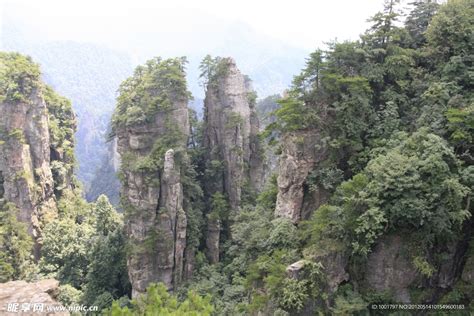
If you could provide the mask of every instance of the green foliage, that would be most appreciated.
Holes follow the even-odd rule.
[[[4,202],[0,198],[0,282],[6,282],[10,280],[24,279],[28,271],[28,266],[33,264],[32,255],[33,241],[31,237],[28,233],[26,224],[18,221],[17,216],[18,210],[13,204]]]
[[[226,76],[228,72],[230,60],[228,58],[216,57],[213,58],[211,55],[206,55],[200,64],[199,69],[201,72],[199,77],[202,81],[201,84],[206,87],[210,86],[214,86],[218,84],[218,80]]]
[[[281,99],[278,101],[280,108],[275,111],[275,114],[278,119],[274,124],[271,124],[267,127],[271,129],[276,129],[282,132],[290,132],[299,130],[303,130],[308,128],[313,127],[318,123],[318,119],[317,115],[313,110],[308,108],[301,102],[294,98],[289,97],[287,98]]]
[[[145,66],[138,66],[135,70],[134,75],[123,82],[119,89],[119,96],[117,99],[117,106],[112,121],[113,133],[118,127],[125,126],[131,126],[145,123],[152,119],[157,112],[166,112],[174,102],[179,101],[187,102],[191,97],[188,91],[185,76],[185,66],[187,62],[185,57],[169,59],[163,59],[157,57],[146,62]]]
[[[363,190],[365,189],[368,183],[367,177],[362,174],[358,174],[350,181],[344,182],[338,187],[334,196],[335,205],[324,205],[314,212],[310,220],[302,222],[300,225],[301,229],[299,231],[302,242],[306,245],[305,256],[312,258],[318,255],[324,255],[324,253],[345,251],[352,241],[354,237],[354,232],[357,227],[357,220],[358,216],[366,207]]]
[[[424,258],[420,256],[416,256],[413,260],[413,264],[419,272],[423,275],[427,277],[431,277],[435,271],[435,268]]]
[[[53,178],[55,183],[55,189],[58,199],[61,195],[62,191],[66,189],[68,185],[66,179],[74,177],[73,172],[75,166],[74,145],[74,136],[77,126],[71,103],[69,100],[56,94],[49,86],[44,86],[43,95],[48,109],[49,119],[49,127],[52,167]]]
[[[93,213],[95,220],[95,229],[96,233],[106,236],[111,232],[116,230],[122,223],[122,219],[120,215],[113,207],[110,203],[108,199],[105,195],[101,195],[97,200],[93,208]]]
[[[230,207],[229,207],[227,199],[222,193],[218,192],[217,192],[212,195],[211,200],[211,211],[209,214],[209,219],[214,220],[224,220],[228,218],[229,214]]]
[[[433,234],[437,236],[450,236],[468,216],[463,207],[463,199],[470,190],[461,184],[459,172],[460,164],[451,148],[440,137],[421,131],[415,133],[385,155],[377,157],[368,164],[366,172],[371,180],[366,188],[370,197],[374,198],[375,205],[385,212],[390,225],[401,227],[411,227],[425,229],[428,237]]]
[[[69,284],[64,284],[66,285],[60,285],[59,288],[58,301],[62,303],[62,304],[66,306],[77,305],[81,303],[83,293]]]
[[[339,287],[335,297],[334,307],[330,309],[333,315],[366,315],[368,311],[367,310],[368,305],[360,295],[360,294],[353,290],[350,284],[346,284]]]
[[[303,261],[303,267],[299,272],[298,279],[289,278],[286,274],[286,267],[291,261],[291,257],[286,254],[284,250],[279,250],[274,252],[271,256],[265,255],[260,256],[249,268],[247,278],[247,286],[254,289],[260,288],[264,289],[264,294],[260,293],[254,292],[253,298],[258,302],[266,304],[268,300],[272,301],[280,308],[287,311],[294,311],[301,310],[309,298],[316,299],[322,294],[321,291],[325,284],[321,264],[308,261]],[[265,306],[254,302],[250,307],[251,310],[261,310]]]
[[[54,221],[47,225],[43,231],[43,238],[42,257],[40,261],[40,268],[43,273],[48,276],[55,277],[63,283],[68,283],[77,288],[81,288],[87,273],[89,261],[89,252],[92,245],[93,227],[85,223],[80,224],[69,219]]]
[[[193,291],[202,296],[209,295],[213,296],[211,302],[214,308],[215,314],[224,315],[244,315],[243,311],[245,311],[245,302],[247,298],[247,292],[245,288],[244,279],[238,275],[238,273],[231,275],[221,270],[221,265],[211,265],[205,264],[200,266],[199,273],[195,274],[191,283],[188,288],[189,290]],[[183,296],[186,288],[183,288],[180,291],[184,293],[179,296]]]
[[[19,128],[14,128],[16,129],[11,130],[8,134],[9,139],[13,139],[18,141],[19,143],[23,144],[27,143],[26,142],[23,130]]]
[[[460,55],[472,53],[474,46],[472,39],[474,32],[474,6],[471,0],[456,0],[450,2],[446,5],[441,6],[438,13],[433,18],[427,30],[426,35],[430,49],[441,58],[446,61],[453,55]]]
[[[298,247],[299,241],[297,237],[296,227],[289,219],[283,218],[277,218],[271,221],[270,232],[268,238],[266,241],[266,247],[271,250],[282,249],[294,249]]]
[[[22,55],[18,53],[12,53],[0,52],[0,102],[6,101],[9,102],[23,102],[28,103],[30,95],[34,90],[40,88],[40,73],[39,66],[33,62],[31,58]]]
[[[242,124],[243,123],[243,119],[239,113],[235,112],[230,112],[228,116],[228,120],[226,122],[225,127],[228,129],[232,129]]]
[[[86,282],[83,301],[88,305],[103,305],[102,307],[109,306],[113,300],[130,293],[131,287],[128,278],[125,249],[125,237],[118,224],[118,228],[108,234],[108,235],[98,239],[91,249],[90,261],[86,277]],[[111,298],[104,302],[107,297]]]
[[[450,133],[450,139],[454,144],[458,152],[463,153],[468,152],[468,153],[473,151],[474,133],[474,105],[470,105],[469,107],[460,109],[452,108],[448,109],[446,113],[446,117],[448,122],[447,126]]]
[[[307,284],[306,280],[301,281],[294,279],[285,279],[282,283],[277,295],[276,299],[280,307],[286,310],[301,310],[304,306],[305,302],[307,301],[309,296],[306,290]]]
[[[327,49],[313,52],[285,97],[273,96],[256,108],[269,118],[264,136],[276,139],[289,135],[299,144],[305,141],[301,131],[321,140],[316,149],[318,162],[304,182],[305,194],[313,194],[321,188],[331,195],[330,200],[313,212],[311,218],[296,225],[284,218],[273,218],[278,188],[275,175],[258,198],[243,199],[240,212],[230,213],[222,181],[223,161],[207,160],[202,148],[202,126],[191,114],[192,130],[189,142],[175,126],[164,125],[166,132],[155,142],[150,154],[144,157],[129,153],[122,155],[122,169],[146,174],[146,185],[158,187],[165,152],[173,147],[184,190],[184,207],[188,221],[187,246],[196,251],[196,271],[189,283],[177,289],[179,297],[169,294],[163,284],[150,286],[147,292],[128,305],[123,300],[111,302],[130,293],[126,270],[123,221],[103,196],[93,204],[86,204],[77,192],[63,189],[61,178],[73,169],[72,136],[76,125],[68,102],[45,87],[43,93],[49,110],[52,154],[66,159],[52,159],[55,186],[62,191],[59,197],[59,218],[45,226],[43,233],[43,257],[40,264],[42,274],[57,277],[63,283],[60,298],[66,304],[79,301],[106,308],[112,304],[106,315],[242,315],[251,313],[296,314],[311,304],[325,307],[323,312],[336,315],[367,314],[369,304],[393,302],[389,293],[371,291],[352,286],[365,259],[382,236],[389,234],[405,234],[421,243],[418,248],[410,249],[409,257],[425,282],[414,301],[434,298],[434,292],[426,288],[438,274],[439,264],[446,244],[459,241],[470,215],[469,203],[473,183],[472,152],[473,124],[472,63],[473,5],[471,0],[454,0],[440,6],[430,1],[418,1],[402,26],[398,21],[397,0],[387,0],[383,10],[370,20],[371,28],[357,41],[328,44]],[[113,130],[146,124],[158,113],[166,115],[174,102],[188,101],[183,58],[163,60],[156,58],[137,68],[121,86],[113,121]],[[13,211],[2,212],[1,249],[2,280],[24,277],[32,246],[25,227],[17,222]],[[0,59],[0,97],[10,102],[22,102],[37,86],[38,72],[28,59],[14,54],[1,54]],[[350,282],[330,294],[318,259],[336,252],[349,260]],[[210,266],[202,254],[204,214],[211,220],[222,220],[223,238],[221,262]],[[227,75],[230,59],[208,56],[200,63],[201,77],[208,88],[214,88]],[[474,291],[471,285],[459,278],[441,302],[471,304]],[[286,267],[304,257],[304,267],[297,279],[287,277]],[[9,136],[21,141],[23,131],[2,131],[2,143]],[[241,124],[241,116],[230,115],[225,127],[233,128]],[[146,240],[146,246],[154,247],[160,235],[154,231]],[[248,102],[254,107],[256,97],[249,93]],[[212,188],[205,195],[201,188],[204,183]],[[467,254],[466,266],[472,264],[471,256]]]
[[[176,316],[211,315],[213,311],[213,307],[210,303],[211,296],[202,297],[193,292],[189,292],[185,300],[181,301],[178,301],[177,297],[169,294],[164,284],[161,283],[157,284],[151,284],[147,289],[146,294],[139,296],[136,300],[132,300],[132,304],[131,308],[127,307],[120,307],[118,302],[114,302],[109,310],[105,312],[105,315],[115,316],[140,315],[163,315]]]
[[[43,237],[42,256],[39,262],[41,276],[58,278],[62,285],[62,302],[69,302],[100,306],[101,309],[110,306],[113,300],[129,294],[131,290],[126,267],[125,241],[122,218],[113,208],[106,197],[102,196],[93,204],[86,203],[78,193],[66,190],[58,203],[59,211],[59,217],[46,225],[43,230]]]
[[[405,228],[415,231],[422,231],[424,237],[423,244],[428,248],[437,240],[446,240],[458,233],[463,223],[470,215],[463,207],[463,199],[470,190],[461,184],[461,177],[459,172],[460,164],[454,153],[441,138],[425,131],[420,131],[407,138],[397,146],[370,161],[362,174],[356,175],[353,179],[342,184],[337,190],[330,205],[323,206],[315,212],[314,218],[303,226],[303,236],[310,245],[328,244],[330,240],[339,240],[344,245],[351,243],[354,252],[366,255],[380,235],[387,231],[394,231]]]
[[[306,180],[310,191],[316,191],[319,186],[320,186],[327,190],[331,190],[336,188],[343,180],[343,171],[339,169],[335,168],[319,168],[312,171],[308,176]]]
[[[412,47],[417,48],[422,47],[422,45],[426,43],[426,38],[425,34],[432,19],[439,7],[439,4],[433,1],[419,1],[411,3],[414,7],[410,12],[405,22],[406,28],[411,38],[412,42]]]

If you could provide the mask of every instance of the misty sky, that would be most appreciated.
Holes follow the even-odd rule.
[[[14,17],[15,22],[26,24],[43,36],[53,40],[69,40],[99,42],[120,41],[127,38],[137,32],[166,33],[172,46],[179,41],[179,34],[187,38],[200,36],[193,33],[196,29],[219,28],[221,23],[226,24],[233,22],[246,24],[259,33],[285,42],[290,45],[307,50],[313,50],[324,42],[335,38],[339,40],[354,39],[367,28],[366,19],[382,8],[382,0],[332,0],[328,1],[316,0],[243,0],[235,1],[213,0],[170,0],[164,1],[156,0],[0,0],[0,11]]]

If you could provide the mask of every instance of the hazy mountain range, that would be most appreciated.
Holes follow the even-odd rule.
[[[115,102],[116,93],[121,81],[131,75],[135,66],[154,56],[170,57],[175,56],[187,56],[189,62],[187,71],[189,87],[195,99],[192,105],[200,112],[199,105],[204,93],[199,81],[199,63],[206,54],[217,56],[232,56],[245,74],[249,75],[260,98],[282,92],[291,82],[293,75],[299,72],[308,53],[306,50],[289,46],[282,42],[256,32],[243,23],[231,23],[207,17],[207,22],[196,26],[194,30],[182,34],[150,29],[132,34],[132,32],[125,33],[121,41],[106,41],[99,43],[57,40],[53,40],[30,25],[7,10],[3,12],[1,39],[1,50],[16,51],[32,56],[41,66],[44,80],[60,93],[72,100],[79,124],[76,140],[76,156],[78,160],[77,174],[87,191],[97,172],[104,173],[104,162],[107,158],[108,147],[105,143],[108,126]],[[182,36],[177,41],[176,36]],[[177,45],[167,45],[171,42]],[[94,197],[100,192],[94,192]]]

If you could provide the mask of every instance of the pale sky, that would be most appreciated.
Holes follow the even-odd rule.
[[[383,0],[332,0],[328,1],[318,0],[241,0],[237,1],[209,0],[83,0],[0,0],[0,13],[7,10],[16,17],[53,39],[66,39],[84,41],[99,41],[105,37],[112,37],[120,41],[120,35],[139,30],[151,30],[176,34],[192,31],[196,24],[205,24],[210,20],[219,27],[215,20],[230,22],[239,22],[247,24],[260,33],[284,41],[290,45],[308,50],[312,50],[322,43],[337,38],[338,40],[355,39],[366,29],[366,19],[382,8]]]

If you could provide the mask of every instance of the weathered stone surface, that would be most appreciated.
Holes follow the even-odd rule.
[[[163,168],[152,174],[134,169],[125,165],[122,169],[124,177],[122,184],[122,196],[126,213],[125,220],[126,232],[133,249],[127,259],[129,277],[132,285],[132,296],[142,293],[151,282],[164,282],[171,290],[182,281],[185,274],[186,231],[187,221],[186,214],[183,208],[183,190],[181,182],[180,168],[175,164],[175,152],[172,148],[165,153]],[[165,112],[158,112],[148,123],[130,127],[122,127],[117,130],[117,148],[121,157],[133,155],[133,163],[149,155],[155,142],[168,133],[173,132],[169,128],[177,129],[181,136],[179,141],[174,145],[174,149],[185,149],[189,130],[187,101],[183,99],[174,101],[170,109]]]
[[[64,159],[64,155],[53,148],[50,143],[50,136],[48,128],[48,108],[43,98],[41,86],[33,90],[26,102],[0,102],[0,146],[1,150],[0,157],[0,173],[3,179],[2,184],[2,198],[16,205],[19,211],[18,220],[28,224],[28,231],[35,239],[35,257],[39,259],[41,243],[41,231],[45,224],[55,218],[57,214],[55,194],[55,185],[63,188],[70,185],[72,174],[66,174],[55,184],[53,180],[51,161]]]
[[[461,275],[461,278],[464,282],[473,284],[472,283],[474,282],[474,257],[472,256],[468,258],[464,266],[464,268]]]
[[[206,255],[208,260],[212,264],[219,262],[219,248],[220,238],[221,224],[219,220],[209,219],[208,220],[206,238]]]
[[[411,300],[409,292],[409,288],[416,279],[418,274],[414,266],[404,252],[402,248],[407,242],[400,236],[394,235],[390,235],[382,238],[377,244],[372,252],[368,257],[366,271],[366,280],[368,288],[381,292],[387,291],[392,294],[397,301],[408,304]]]
[[[300,275],[302,271],[305,266],[306,262],[306,260],[301,260],[289,265],[286,269],[286,273],[289,278],[298,279],[300,278]]]
[[[222,183],[223,187],[221,191],[227,193],[229,199],[230,207],[235,210],[240,206],[242,184],[248,180],[251,187],[258,190],[261,186],[263,177],[262,163],[260,155],[260,147],[257,136],[259,131],[258,120],[255,108],[249,98],[252,91],[249,81],[239,71],[233,59],[225,58],[220,62],[225,63],[226,72],[213,83],[208,85],[204,102],[205,112],[204,146],[209,150],[209,160],[218,160],[224,163],[223,179]]]
[[[448,289],[452,287],[455,283],[460,273],[459,269],[457,268],[460,263],[459,260],[461,259],[457,252],[458,248],[458,243],[454,242],[448,242],[445,246],[445,250],[443,253],[443,259],[440,263],[438,267],[436,275],[432,279],[432,284],[443,289]]]
[[[347,255],[340,251],[333,250],[333,251],[318,255],[314,259],[315,261],[320,262],[323,266],[323,270],[326,278],[328,289],[330,293],[334,293],[337,289],[340,284],[344,282],[349,280],[349,274],[347,271],[348,259]]]
[[[0,314],[5,316],[22,315],[70,315],[69,311],[47,312],[46,311],[48,307],[54,307],[58,309],[62,308],[61,304],[57,302],[56,298],[58,294],[59,281],[52,279],[47,279],[31,283],[24,281],[12,281],[5,283],[0,283]],[[8,312],[8,305],[13,303],[18,303],[18,312]],[[33,311],[33,307],[40,308],[42,305],[44,312]],[[30,307],[30,311],[22,310],[22,306],[25,308]]]
[[[232,58],[225,58],[220,61],[225,69],[224,73],[210,81],[208,85],[204,102],[205,112],[205,127],[203,144],[208,153],[207,158],[209,164],[216,161],[222,164],[222,175],[218,175],[206,185],[206,191],[209,197],[217,192],[222,193],[228,198],[230,209],[235,212],[239,209],[242,197],[242,188],[245,184],[249,190],[258,191],[263,183],[263,164],[260,144],[258,138],[259,124],[254,102],[251,99],[253,91],[250,85],[250,81],[240,72]],[[208,219],[206,241],[206,254],[211,263],[219,262],[219,250],[221,223],[217,220]]]
[[[296,223],[303,219],[308,217],[310,213],[326,202],[329,196],[325,190],[320,188],[312,192],[305,191],[305,182],[308,175],[317,165],[320,162],[327,158],[326,156],[325,147],[320,145],[318,135],[313,131],[302,132],[287,133],[282,139],[282,153],[280,157],[279,175],[277,180],[278,184],[278,192],[275,212],[275,216],[280,217],[285,217]]]

